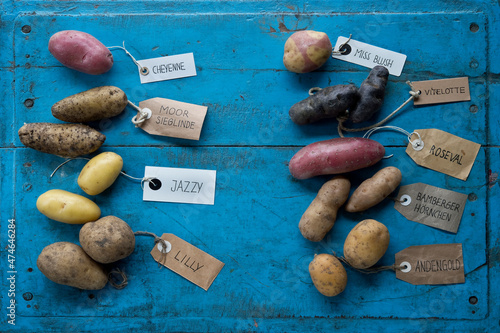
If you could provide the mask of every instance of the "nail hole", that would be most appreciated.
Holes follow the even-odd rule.
[[[468,196],[468,200],[472,202],[477,200],[478,198],[476,194],[474,193],[470,193]]]
[[[23,294],[23,298],[27,301],[29,301],[33,299],[33,294],[29,292],[27,292]]]
[[[89,294],[88,297],[90,299],[94,299],[95,298],[94,294]]]
[[[28,272],[32,272],[34,270],[32,268],[28,268],[27,270]]]
[[[470,63],[470,65],[469,63],[470,68],[474,69],[478,68],[479,64],[478,63],[474,58]]]
[[[470,31],[474,33],[476,33],[479,29],[479,28],[478,24],[474,23],[471,23],[470,26]]]
[[[23,33],[30,33],[31,31],[31,26],[27,25],[23,25],[21,29]]]
[[[32,99],[26,99],[24,102],[25,107],[31,108],[31,106],[32,108],[34,104],[34,100]]]
[[[475,296],[471,296],[469,299],[469,303],[473,305],[477,304],[478,302],[478,298]]]
[[[25,66],[26,69],[30,69],[31,68],[31,64],[30,63],[26,63]]]
[[[477,106],[473,104],[473,106],[472,104],[469,108],[470,112],[474,114],[478,112],[478,106]]]
[[[28,54],[25,55],[26,58],[30,58],[30,55]]]

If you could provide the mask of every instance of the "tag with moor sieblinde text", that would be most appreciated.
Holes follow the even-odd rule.
[[[141,84],[162,81],[181,78],[193,76],[197,76],[193,53],[182,54],[155,58],[136,61],[140,66],[139,73]]]

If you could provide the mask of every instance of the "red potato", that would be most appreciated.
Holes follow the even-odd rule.
[[[110,70],[113,64],[113,57],[109,49],[93,36],[87,33],[73,30],[66,30],[55,33],[50,39],[48,47],[51,54],[64,65],[72,69],[85,73],[95,75],[102,74]]]
[[[371,166],[381,160],[385,153],[384,147],[376,141],[370,139],[360,138],[335,138],[332,139],[313,143],[304,147],[293,156],[289,163],[289,169],[292,176],[298,179],[306,179],[320,175],[338,174],[345,173]]]
[[[329,58],[332,52],[332,45],[326,33],[309,30],[295,32],[287,40],[284,49],[283,63],[288,70],[297,73],[305,73],[313,71],[321,67]]]

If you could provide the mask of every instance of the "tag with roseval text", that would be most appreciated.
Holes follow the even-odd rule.
[[[462,244],[435,244],[437,245],[411,246],[404,250],[397,253],[395,257],[395,266],[403,269],[396,269],[396,277],[401,280],[416,285],[460,284],[465,282],[464,265],[463,261]]]
[[[149,134],[195,140],[199,140],[207,111],[207,107],[199,105],[191,104],[163,98],[152,98],[139,103],[140,109],[147,109],[151,110],[151,116],[138,126]]]
[[[481,146],[476,143],[437,129],[420,129],[415,131],[411,138],[413,140],[417,140],[419,134],[424,146],[420,146],[416,150],[411,143],[407,146],[406,153],[419,165],[451,176],[463,180],[467,179],[474,163],[477,155]]]
[[[216,170],[210,170],[192,169],[178,168],[156,167],[145,166],[145,177],[146,181],[143,188],[143,201],[170,202],[196,204],[214,205],[216,178]]]
[[[416,91],[420,91],[420,94],[418,98],[414,100],[414,105],[425,105],[443,103],[466,101],[470,101],[470,94],[468,77],[462,77],[458,78],[444,79],[436,80],[420,81],[412,82],[412,88]]]
[[[342,52],[342,54],[332,54],[333,58],[345,61],[366,67],[373,68],[378,65],[386,67],[391,75],[400,76],[404,67],[407,56],[403,54],[395,52],[368,44],[351,39],[348,42],[348,38],[339,36],[337,40],[334,50],[338,50]],[[341,51],[339,47],[343,44],[345,44]]]
[[[224,266],[224,263],[189,243],[174,235],[165,233],[160,237],[166,241],[167,249],[163,251],[163,244],[160,242],[152,249],[151,254],[154,260],[178,274],[207,291]],[[161,252],[168,252],[165,254]]]
[[[193,76],[197,76],[193,53],[182,54],[155,58],[136,61],[143,69],[139,69],[139,73],[141,84],[162,81],[181,78]]]
[[[468,196],[464,194],[440,188],[422,183],[401,186],[397,197],[400,201],[396,201],[394,208],[405,217],[409,220],[453,233],[457,233]]]

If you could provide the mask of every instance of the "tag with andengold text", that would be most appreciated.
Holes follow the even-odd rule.
[[[394,208],[409,220],[453,233],[457,233],[468,196],[464,194],[440,188],[422,183],[401,186],[397,197],[398,201],[395,202]]]
[[[443,173],[462,180],[467,179],[474,163],[477,155],[481,146],[476,143],[437,129],[416,129],[410,139],[417,140],[419,134],[424,146],[419,145],[417,150],[411,143],[407,146],[406,153],[419,165]]]
[[[412,88],[416,91],[420,91],[419,98],[414,100],[414,105],[425,105],[443,103],[466,101],[470,101],[470,94],[468,77],[462,77],[458,78],[444,79],[436,80],[420,81],[412,82]]]
[[[395,267],[401,268],[396,270],[396,277],[401,280],[416,285],[460,284],[465,282],[464,266],[462,248],[462,244],[435,244],[437,245],[411,246],[404,250],[397,253],[395,257]]]
[[[136,61],[142,69],[139,69],[139,73],[141,84],[188,77],[197,75],[193,53],[182,54],[155,58]]]
[[[152,249],[151,254],[154,260],[178,274],[207,291],[224,266],[224,263],[196,247],[173,234],[164,233],[161,237],[166,243],[167,248],[163,249],[163,244],[160,242]]]
[[[152,98],[139,103],[140,109],[147,109],[151,110],[151,116],[138,126],[149,134],[195,140],[199,140],[207,111],[207,107],[163,98]]]

